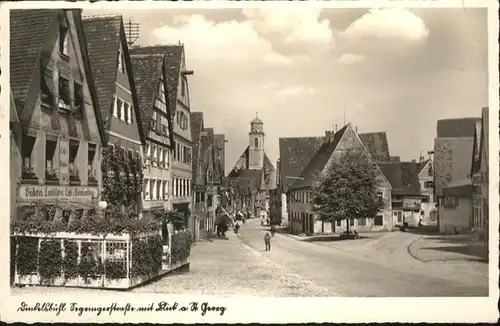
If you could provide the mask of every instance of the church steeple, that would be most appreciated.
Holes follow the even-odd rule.
[[[264,165],[264,140],[265,136],[263,126],[263,122],[258,117],[256,112],[256,118],[252,120],[250,124],[249,141],[249,152],[248,169],[262,169]]]

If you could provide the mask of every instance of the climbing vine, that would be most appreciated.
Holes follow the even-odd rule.
[[[42,240],[40,246],[38,261],[38,269],[42,284],[52,285],[56,279],[61,276],[62,270],[62,255],[61,244],[60,240],[49,239],[51,240]]]
[[[78,246],[76,242],[72,241],[66,240],[64,244],[65,247],[64,250],[63,266],[64,276],[66,280],[75,279],[78,275]]]
[[[128,210],[135,210],[135,205],[138,197],[142,191],[143,177],[143,165],[140,157],[133,158],[126,155],[123,148],[117,143],[112,150],[104,147],[101,167],[103,178],[103,182],[102,199],[108,203],[108,205],[120,207],[124,206]]]

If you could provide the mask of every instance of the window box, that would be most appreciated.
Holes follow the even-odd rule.
[[[80,176],[79,178],[79,173],[78,169],[74,169],[76,170],[70,171],[69,179],[70,181],[70,185],[80,185],[81,183]]]
[[[98,182],[96,178],[94,177],[96,176],[89,176],[88,181],[88,185],[92,185],[94,186],[98,185]]]
[[[40,183],[39,182],[38,178],[33,168],[31,167],[27,168],[23,168],[21,176],[22,180],[23,183],[36,184]]]
[[[47,169],[45,172],[45,176],[46,184],[50,184],[55,185],[59,184],[59,178],[57,175],[57,171],[55,170]]]

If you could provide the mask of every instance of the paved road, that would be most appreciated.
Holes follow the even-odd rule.
[[[287,235],[276,234],[272,242],[272,250],[265,253],[263,237],[266,231],[257,221],[253,220],[241,227],[241,237],[244,243],[267,259],[286,268],[292,273],[310,281],[318,287],[326,289],[333,296],[401,297],[410,296],[488,296],[487,264],[473,265],[466,263],[440,264],[427,264],[414,259],[407,252],[408,245],[420,236],[406,233],[394,232],[375,239],[337,242],[324,243],[299,241]]]

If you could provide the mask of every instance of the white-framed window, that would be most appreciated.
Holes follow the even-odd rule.
[[[113,100],[112,113],[114,117],[118,118],[118,106],[117,97],[115,96],[113,96]]]
[[[156,190],[155,188],[156,194],[156,199],[158,200],[162,199],[161,189],[162,185],[163,184],[161,180],[156,180]]]
[[[60,29],[59,42],[59,52],[64,55],[68,56],[68,34],[69,28],[68,28],[66,20],[62,20],[60,24],[59,31]]]
[[[168,180],[164,180],[163,183],[164,181],[164,198],[167,199],[168,199],[169,193],[169,185]]]
[[[150,185],[150,190],[151,200],[156,200],[156,180],[152,179]]]
[[[126,122],[130,124],[132,124],[132,107],[130,103],[126,102],[125,105],[125,110]]]
[[[153,166],[157,166],[157,146],[152,146],[152,156],[151,161],[152,159],[152,164]]]
[[[144,196],[145,200],[149,200],[151,199],[150,186],[151,180],[147,179],[146,180],[146,187],[145,191],[146,189]]]
[[[151,154],[151,146],[150,144],[146,144],[146,153],[145,164],[148,165],[150,164]]]
[[[122,100],[121,99],[121,104],[119,110],[120,108],[120,119],[123,121],[127,121],[127,117],[124,115],[126,114],[125,109],[125,104],[126,102]]]
[[[121,120],[123,116],[123,103],[122,99],[117,97],[117,105],[116,103],[117,111],[117,118]]]
[[[157,128],[157,112],[155,111],[153,111],[152,117],[150,125],[151,130],[156,130]]]
[[[164,161],[163,150],[164,149],[160,148],[158,150],[158,165],[161,167],[165,166],[164,165]]]
[[[164,157],[165,167],[168,168],[169,168],[169,157],[170,149],[165,149],[164,152]]]

